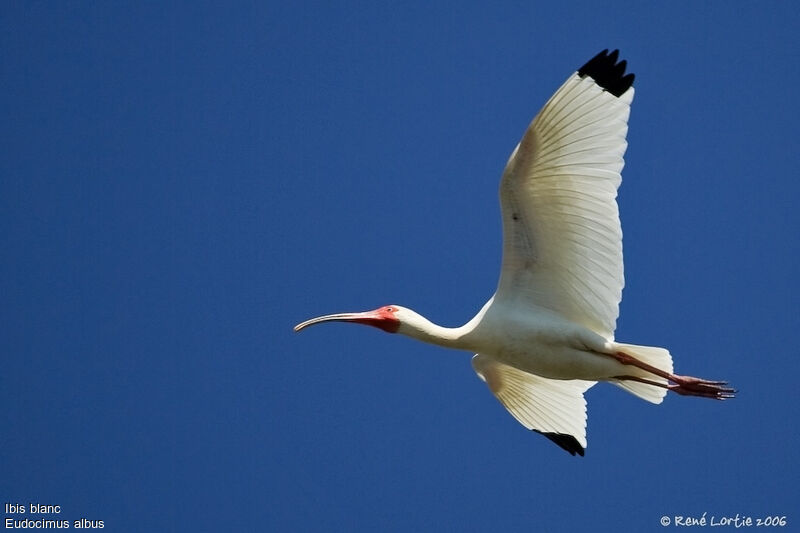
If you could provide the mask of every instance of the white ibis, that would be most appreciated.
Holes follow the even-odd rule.
[[[586,391],[598,381],[610,382],[647,401],[660,404],[667,392],[724,400],[736,393],[724,382],[674,374],[671,354],[664,348],[619,343],[613,339],[624,280],[621,230],[616,199],[626,147],[627,122],[634,93],[634,74],[625,74],[626,61],[618,61],[618,52],[602,51],[568,78],[535,117],[509,159],[503,173],[500,188],[504,241],[501,274],[496,292],[471,321],[458,328],[440,327],[410,309],[393,304],[368,312],[325,315],[295,325],[295,331],[326,321],[355,322],[406,335],[436,345],[474,352],[473,368],[502,404],[524,427],[542,434],[572,454],[584,455],[586,444]]]

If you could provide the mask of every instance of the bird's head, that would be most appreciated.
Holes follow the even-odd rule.
[[[294,327],[294,331],[299,331],[309,326],[324,322],[333,321],[350,322],[372,326],[383,330],[389,333],[397,333],[401,326],[404,318],[409,318],[409,313],[414,314],[412,311],[397,305],[389,305],[370,311],[350,313],[341,313],[322,316],[310,319],[298,324]]]

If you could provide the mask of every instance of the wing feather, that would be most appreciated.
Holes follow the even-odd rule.
[[[632,75],[622,77],[624,66],[616,63],[617,55],[601,53],[566,81],[538,113],[510,158],[503,175],[500,191],[504,233],[503,265],[497,295],[555,311],[568,319],[586,326],[609,339],[613,337],[624,280],[622,250],[622,236],[616,200],[626,147],[627,122],[633,97]],[[622,91],[619,96],[598,83],[595,78],[612,82],[614,89]]]
[[[528,429],[541,433],[572,454],[578,453],[583,456],[586,445],[586,402],[582,394],[596,382],[577,380],[552,380],[530,374],[499,362],[488,356],[477,354],[472,359],[473,367],[480,378],[488,384],[490,390],[515,419]]]

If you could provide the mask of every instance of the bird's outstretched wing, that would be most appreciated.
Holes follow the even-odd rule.
[[[626,61],[617,62],[618,52],[603,51],[567,79],[536,116],[511,156],[504,171],[500,191],[504,237],[503,262],[497,294],[504,299],[521,301],[546,308],[582,325],[609,339],[613,337],[624,280],[621,231],[616,198],[626,146],[627,122],[634,93],[633,74],[624,75]]]
[[[582,393],[596,383],[592,381],[572,380],[556,380],[544,378],[524,372],[513,367],[503,364],[488,356],[477,354],[472,359],[473,367],[481,379],[486,382],[492,392],[517,421],[527,428],[540,433],[573,455],[578,454],[583,456],[586,445],[586,402]]]

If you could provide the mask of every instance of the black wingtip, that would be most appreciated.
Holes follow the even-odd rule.
[[[615,50],[609,53],[607,48],[598,54],[581,67],[578,71],[579,76],[584,77],[589,76],[599,85],[605,90],[618,97],[625,93],[633,84],[635,77],[633,73],[625,74],[625,70],[628,63],[624,60],[618,63],[619,51]]]
[[[568,434],[556,433],[550,433],[534,430],[538,433],[544,436],[568,452],[573,456],[577,454],[583,457],[586,449],[581,445],[574,436]]]

